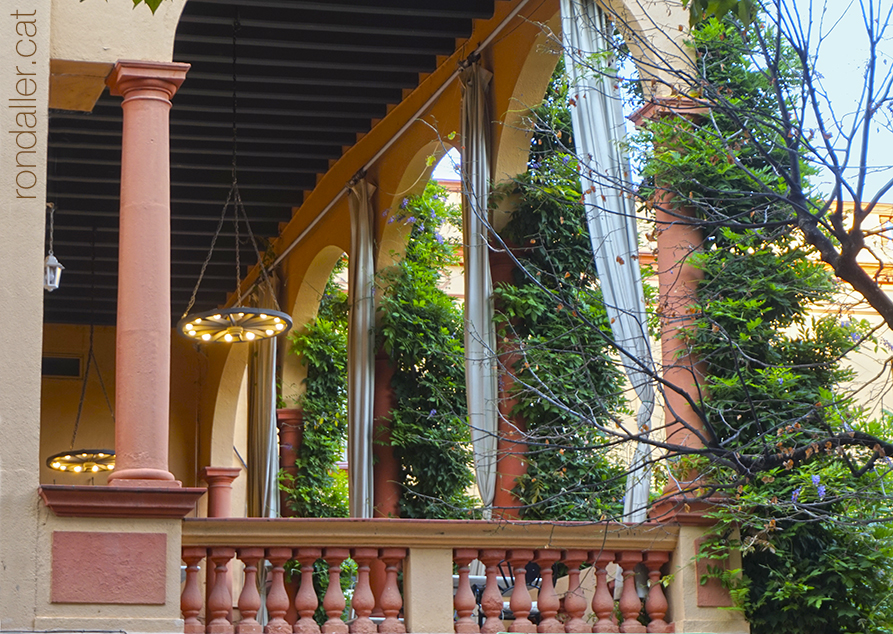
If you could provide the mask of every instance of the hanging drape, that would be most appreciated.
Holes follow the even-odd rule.
[[[248,436],[248,483],[247,500],[249,517],[279,517],[279,499],[278,478],[279,464],[278,435],[276,421],[276,337],[248,344],[250,348],[248,370],[249,427]]]
[[[468,417],[472,439],[477,485],[485,507],[492,506],[496,484],[497,419],[497,384],[493,314],[492,282],[490,273],[488,243],[488,206],[490,171],[490,152],[489,141],[490,121],[487,105],[487,93],[492,74],[475,62],[461,73],[462,101],[461,125],[462,145],[463,233],[465,270],[465,350]]]
[[[629,192],[628,162],[620,143],[625,134],[622,106],[618,93],[615,67],[602,56],[588,58],[605,65],[595,70],[580,66],[585,57],[608,51],[609,47],[604,34],[611,32],[609,23],[594,0],[561,0],[563,43],[571,95],[579,95],[571,109],[576,152],[580,162],[588,226],[597,270],[607,312],[625,371],[640,402],[637,418],[638,435],[647,438],[654,409],[654,386],[649,374],[654,371],[646,324],[645,304],[639,266],[636,218]],[[649,443],[639,441],[631,461],[624,501],[624,521],[641,522],[646,519],[651,476]]]
[[[349,260],[349,307],[348,364],[348,440],[349,512],[351,517],[371,518],[373,513],[373,472],[372,453],[374,378],[374,251],[372,227],[372,208],[371,197],[375,188],[362,178],[350,189],[349,204],[351,227],[351,248]]]

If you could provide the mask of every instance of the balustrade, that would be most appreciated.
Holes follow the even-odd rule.
[[[183,547],[186,575],[181,600],[185,634],[384,634],[403,634],[414,631],[445,634],[489,634],[500,631],[547,634],[591,632],[674,632],[673,624],[666,621],[669,606],[660,581],[675,547],[676,535],[672,527],[577,526],[475,522],[414,522],[402,520],[188,520],[184,522]],[[435,571],[412,566],[413,575],[450,576],[449,561],[454,563],[453,596],[404,596],[400,579],[405,560],[420,550],[442,549],[452,555]],[[413,613],[454,613],[454,618],[436,627],[427,622],[419,630],[403,619],[404,602],[419,602]],[[328,586],[320,602],[327,618],[320,627],[315,619],[320,600],[313,585],[314,565],[322,560],[328,572]],[[227,566],[235,559],[242,563],[229,566],[238,576],[244,568],[244,581],[233,617],[234,596],[226,578]],[[382,562],[387,577],[378,597],[373,594],[368,572],[377,560]],[[214,569],[206,606],[199,571],[202,560]],[[479,587],[473,586],[468,567],[477,559],[487,571]],[[286,590],[286,569],[298,586],[292,603]],[[353,587],[348,605],[341,583],[347,574]],[[636,588],[637,569],[648,577],[648,589]],[[581,571],[589,566],[594,582],[581,583]],[[528,587],[528,570],[539,569],[538,581]],[[266,607],[265,626],[257,618],[263,600]],[[341,564],[350,558],[357,564],[353,573]],[[258,592],[258,577],[268,580],[263,592]],[[619,568],[617,595],[610,588]],[[555,569],[567,576],[566,582],[555,579]],[[384,618],[372,615],[377,604]],[[510,549],[491,547],[499,544],[511,545]],[[557,594],[556,587],[566,587],[566,591]]]

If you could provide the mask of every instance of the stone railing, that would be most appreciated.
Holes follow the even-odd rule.
[[[666,621],[668,606],[661,581],[676,547],[680,529],[669,526],[641,526],[633,528],[615,524],[570,524],[457,521],[302,519],[185,519],[182,537],[186,576],[180,601],[187,634],[324,633],[388,634],[410,632],[470,634],[480,632],[673,632],[673,624]],[[321,605],[328,618],[320,629],[313,617],[319,602],[312,583],[314,563],[324,559],[330,580]],[[341,584],[342,562],[349,557],[356,562],[355,584],[350,601],[352,619],[347,624],[341,618],[347,605]],[[269,562],[265,626],[258,621],[262,600],[255,580],[264,561]],[[590,563],[596,580],[591,602],[580,585],[580,569]],[[538,565],[540,577],[534,600],[527,583],[512,583],[512,579],[525,579],[530,561]],[[485,571],[477,597],[469,580],[469,566],[477,558]],[[291,560],[296,581],[290,594],[285,583],[285,565]],[[643,601],[637,591],[636,573],[650,582]],[[566,579],[553,580],[553,564],[560,562],[567,568]],[[203,559],[213,572],[200,575]],[[236,584],[228,570],[238,571]],[[402,593],[397,578],[402,569]],[[242,589],[233,597],[233,585]]]

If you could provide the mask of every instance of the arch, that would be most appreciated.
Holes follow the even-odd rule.
[[[376,269],[380,270],[396,263],[405,252],[407,243],[411,230],[411,226],[401,222],[388,222],[385,216],[393,216],[400,207],[403,199],[423,192],[438,161],[453,147],[458,147],[457,141],[440,138],[425,143],[406,161],[394,191],[390,193],[378,191],[377,209],[382,209],[380,219],[386,220],[379,223],[380,228],[376,261]],[[386,215],[385,210],[391,210]],[[433,161],[429,160],[433,156]]]
[[[660,3],[649,3],[650,10],[646,9],[643,3],[633,0],[598,0],[599,5],[614,21],[620,30],[636,64],[642,83],[645,98],[666,97],[687,87],[672,69],[682,69],[691,66],[693,61],[691,49],[685,43],[688,33],[689,14],[679,1],[667,1]],[[653,84],[647,79],[654,78]]]
[[[344,253],[340,246],[328,245],[319,250],[306,269],[292,305],[289,310],[296,328],[301,328],[312,320],[317,314],[324,289],[334,266]],[[293,405],[304,391],[304,380],[306,376],[306,368],[297,356],[289,353],[287,349],[287,343],[283,343],[281,358],[281,397],[289,406]]]

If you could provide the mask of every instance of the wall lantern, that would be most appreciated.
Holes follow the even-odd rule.
[[[62,270],[66,267],[61,265],[57,259],[51,251],[47,256],[45,261],[44,289],[51,292],[59,288]]]
[[[62,270],[64,269],[55,256],[53,250],[54,217],[55,207],[54,203],[48,201],[47,206],[49,213],[49,236],[48,254],[45,260],[44,285],[45,290],[51,292],[59,288]]]

